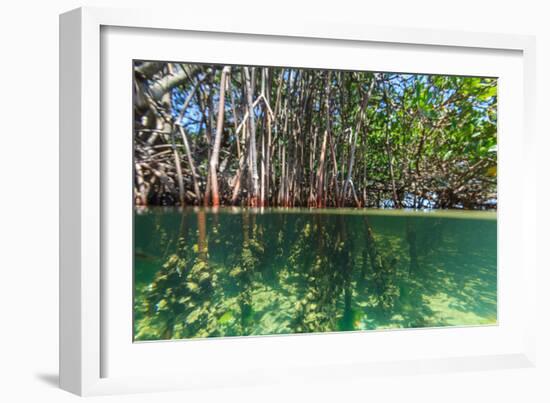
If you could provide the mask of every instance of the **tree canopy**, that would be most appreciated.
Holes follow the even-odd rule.
[[[167,205],[321,207],[465,208],[470,209],[496,208],[497,136],[497,79],[493,78],[269,67],[235,66],[136,61],[134,65],[134,198],[136,205]]]

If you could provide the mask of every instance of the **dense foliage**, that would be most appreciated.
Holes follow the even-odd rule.
[[[497,79],[489,78],[320,70],[273,67],[224,66],[172,63],[136,62],[134,67],[135,99],[134,106],[135,202],[139,205],[207,205],[333,207],[348,206],[367,207],[496,208],[497,127]]]

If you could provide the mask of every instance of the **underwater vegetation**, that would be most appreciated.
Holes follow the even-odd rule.
[[[495,324],[497,316],[496,214],[492,212],[448,212],[414,213],[405,211],[268,209],[240,209],[149,208],[135,210],[134,340],[138,341],[195,338],[422,327]]]

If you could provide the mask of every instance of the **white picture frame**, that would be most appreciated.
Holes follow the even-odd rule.
[[[80,395],[90,395],[295,381],[386,373],[391,375],[415,373],[533,366],[535,361],[534,320],[524,312],[535,312],[536,269],[534,236],[536,221],[534,209],[523,208],[513,214],[500,201],[501,190],[507,195],[501,184],[521,182],[522,188],[530,190],[516,197],[525,200],[534,198],[536,176],[521,174],[534,171],[535,141],[533,107],[535,100],[535,41],[529,36],[390,28],[311,20],[296,23],[238,21],[213,17],[206,19],[181,19],[176,15],[153,10],[123,10],[83,7],[60,16],[60,383],[62,388]],[[317,42],[336,51],[347,46],[399,47],[398,51],[425,52],[427,60],[434,61],[453,57],[453,52],[459,51],[481,59],[488,55],[514,54],[510,64],[508,88],[515,88],[522,114],[499,124],[499,131],[516,128],[507,149],[499,151],[499,277],[505,264],[507,269],[499,280],[499,326],[478,329],[454,329],[446,333],[436,328],[401,332],[354,332],[346,335],[336,334],[247,338],[149,344],[138,351],[125,334],[132,325],[120,320],[127,317],[128,300],[116,306],[109,294],[115,284],[122,285],[125,277],[113,277],[108,270],[113,251],[106,242],[109,223],[120,218],[106,212],[114,206],[110,184],[125,174],[117,175],[110,160],[108,148],[126,146],[112,142],[108,134],[112,124],[103,108],[106,102],[112,102],[110,87],[105,88],[105,57],[114,54],[102,48],[113,47],[123,65],[128,58],[146,58],[119,38],[107,41],[103,35],[114,28],[126,36],[155,33],[155,41],[177,41],[180,34],[191,33],[197,37],[215,35],[214,40],[251,37],[257,43],[311,45]],[[218,355],[226,360],[234,360],[231,350],[249,358],[236,367],[220,365],[209,371],[208,360],[201,370],[187,373],[185,368],[198,363],[199,357]],[[332,353],[343,341],[352,355],[351,346],[380,343],[379,356],[367,359],[361,355],[345,360]],[[156,376],[146,371],[131,371],[136,357],[149,368],[162,364],[167,370]],[[400,70],[398,59],[388,54],[379,66],[395,71]],[[184,351],[191,359],[185,364],[169,362],[169,358]],[[511,284],[522,301],[515,309],[508,297]],[[166,60],[181,57],[161,48],[154,56]],[[405,346],[390,356],[384,351],[383,343]],[[121,109],[125,115],[131,110],[131,100],[126,99]],[[514,175],[505,167],[512,164],[520,167]],[[447,347],[455,340],[461,340],[462,348]],[[110,362],[130,363],[110,370]],[[285,358],[284,351],[294,351],[293,359]],[[321,349],[329,352],[319,358],[314,354]],[[432,50],[446,54],[437,59]],[[417,350],[417,355],[407,354],[408,349]],[[255,57],[265,62],[260,51]],[[501,231],[501,225],[515,231]],[[512,252],[506,247],[513,244],[516,249]],[[521,321],[517,320],[520,311],[524,313]],[[116,254],[124,255],[124,248]]]

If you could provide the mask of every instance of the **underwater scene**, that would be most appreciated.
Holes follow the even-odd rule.
[[[497,220],[495,211],[358,209],[250,208],[136,207],[134,222],[134,341],[371,330],[381,329],[489,325],[497,324]]]

